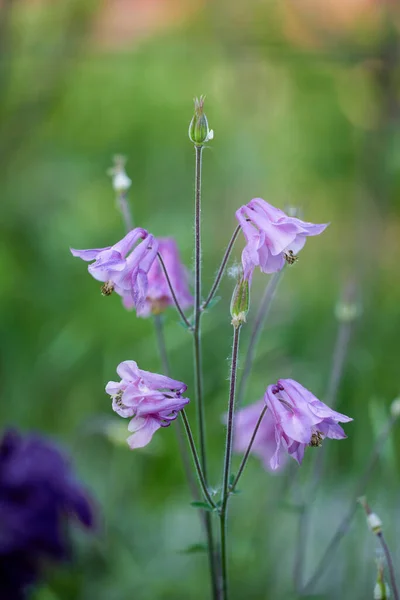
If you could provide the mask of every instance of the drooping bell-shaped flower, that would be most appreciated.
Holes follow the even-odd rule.
[[[157,255],[158,243],[155,238],[144,229],[140,228],[134,228],[124,238],[112,246],[98,249],[80,250],[71,249],[72,255],[87,261],[94,261],[88,268],[89,273],[97,280],[103,282],[102,291],[103,295],[109,295],[114,291],[124,298],[129,297],[136,308],[140,310],[145,303],[148,285],[148,273]]]
[[[303,221],[295,217],[291,217],[260,198],[256,198],[236,211],[236,217],[241,227],[247,243],[242,253],[242,261],[245,278],[251,280],[254,268],[258,266],[265,273],[271,273],[281,270],[286,262],[293,264],[297,259],[297,254],[303,247],[308,236],[314,236],[323,232],[328,224],[315,224]]]
[[[132,418],[127,428],[132,434],[127,440],[131,449],[143,447],[151,441],[153,435],[159,428],[169,426],[172,421],[176,419],[179,411],[190,401],[182,395],[188,387],[183,383],[165,376],[149,372],[139,369],[135,361],[124,361],[117,367],[117,373],[122,378],[120,382],[109,382],[106,387],[106,391],[111,397],[113,410],[125,418]]]
[[[184,310],[190,307],[193,303],[193,298],[189,291],[187,270],[180,260],[179,251],[176,242],[173,238],[157,238],[158,250],[163,260],[173,288],[180,306]],[[159,261],[154,261],[148,273],[148,287],[145,302],[137,311],[138,316],[145,317],[163,312],[169,306],[174,305],[174,301],[162,267]],[[134,304],[131,295],[127,294],[124,298],[124,304],[126,308],[132,308]]]
[[[324,438],[342,439],[347,437],[339,423],[352,421],[353,419],[343,414],[336,412],[320,401],[308,390],[297,382],[291,379],[279,379],[277,384],[268,386],[264,398],[268,408],[267,413],[270,413],[273,419],[275,428],[276,447],[275,452],[270,461],[271,469],[277,469],[282,446],[300,465],[303,459],[305,448],[309,446],[320,446]]]
[[[261,400],[238,410],[235,414],[234,425],[234,452],[245,454],[248,447],[254,431],[262,411],[265,406],[265,402],[262,398]],[[270,460],[274,453],[276,448],[275,423],[271,412],[267,410],[262,420],[258,430],[251,449],[251,453],[260,459],[265,469],[271,470]],[[282,446],[279,450],[279,467],[282,468],[286,462],[287,454]]]

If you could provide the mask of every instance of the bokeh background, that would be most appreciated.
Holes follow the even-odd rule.
[[[204,154],[203,212],[204,254],[204,289],[208,288],[235,225],[234,210],[257,195],[280,207],[297,206],[308,221],[332,223],[322,237],[309,240],[295,267],[286,269],[259,346],[245,401],[255,401],[277,377],[295,377],[322,399],[326,396],[338,326],[334,308],[350,280],[362,313],[354,324],[337,399],[337,409],[354,417],[345,442],[327,442],[324,469],[316,490],[307,494],[315,453],[307,451],[303,467],[272,476],[253,458],[242,480],[242,493],[232,499],[230,513],[231,599],[298,598],[293,582],[298,516],[293,503],[312,503],[309,536],[301,546],[304,559],[303,576],[307,579],[354,498],[356,485],[399,390],[400,88],[400,18],[398,2],[378,0],[217,0],[72,0],[61,2],[38,0],[3,0],[0,4],[0,305],[2,425],[45,432],[70,450],[80,476],[98,503],[99,532],[89,540],[77,534],[75,563],[50,572],[48,580],[36,593],[35,600],[180,600],[208,598],[207,556],[189,547],[204,542],[198,516],[190,501],[173,426],[157,434],[149,447],[132,453],[124,442],[127,423],[112,413],[104,388],[120,361],[133,358],[146,370],[162,371],[152,321],[123,310],[118,296],[104,298],[82,262],[72,258],[68,247],[103,247],[121,238],[124,231],[107,171],[115,152],[128,156],[127,171],[133,181],[129,197],[135,223],[160,236],[175,236],[187,266],[193,267],[193,148],[186,136],[194,95],[207,94],[207,115],[216,137]],[[212,480],[216,487],[221,477],[224,431],[220,416],[226,411],[231,338],[229,299],[234,283],[226,277],[220,289],[221,301],[203,318],[205,386]],[[316,598],[372,598],[376,575],[374,542],[361,509],[314,591]],[[396,565],[400,559],[399,434],[393,428],[366,489],[370,503],[383,520]],[[164,321],[173,376],[187,382],[193,398],[191,341],[171,308]],[[255,274],[249,323],[242,336],[243,358],[255,310],[268,277]],[[238,260],[243,241],[239,241],[233,254]]]

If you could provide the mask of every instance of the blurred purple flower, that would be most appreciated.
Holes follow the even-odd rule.
[[[68,520],[73,517],[79,520],[87,528],[93,527],[93,515],[91,506],[83,490],[74,478],[66,458],[53,446],[42,438],[31,435],[23,436],[14,431],[8,431],[4,435],[0,444],[0,597],[9,600],[19,600],[24,598],[29,587],[40,578],[42,566],[46,560],[59,561],[66,559],[70,556],[70,547],[67,528]]]
[[[238,453],[244,453],[248,447],[253,433],[261,413],[265,405],[264,399],[238,410],[235,415],[234,426],[234,451]],[[267,410],[259,428],[252,446],[251,453],[259,458],[267,470],[271,470],[270,460],[276,448],[275,423],[271,411]],[[287,455],[282,446],[279,450],[279,467],[282,468],[286,461]]]
[[[136,308],[140,310],[145,303],[148,285],[148,273],[157,255],[158,243],[152,235],[142,228],[134,228],[124,238],[113,246],[98,249],[82,250],[71,249],[72,255],[87,261],[94,261],[88,268],[90,274],[97,280],[103,282],[102,291],[103,295],[109,295],[114,291],[124,298],[129,297]],[[138,246],[134,247],[139,240],[141,240]]]
[[[117,373],[122,378],[120,382],[109,382],[106,387],[106,392],[111,396],[113,401],[112,406],[114,411],[124,418],[133,417],[129,423],[128,430],[134,434],[126,440],[132,449],[143,447],[150,442],[154,433],[161,427],[167,427],[176,418],[179,411],[189,402],[188,398],[181,397],[187,388],[185,384],[165,376],[141,370],[134,361],[124,361],[117,367]]]
[[[297,218],[288,216],[281,210],[274,207],[260,198],[256,198],[236,211],[236,217],[241,227],[247,243],[242,253],[242,261],[245,279],[251,280],[254,267],[259,266],[263,273],[272,273],[282,269],[286,261],[292,265],[297,259],[296,253],[303,248],[307,236],[314,236],[323,232],[328,224],[314,224],[302,221]]]
[[[338,422],[348,422],[354,420],[343,414],[336,412],[320,401],[308,390],[292,379],[279,379],[277,384],[268,386],[264,398],[268,408],[267,414],[271,413],[275,427],[276,450],[270,461],[271,469],[278,469],[282,445],[297,462],[301,464],[306,446],[321,446],[323,438],[342,439],[347,437]]]
[[[193,298],[189,292],[187,272],[180,259],[179,252],[176,242],[173,238],[157,238],[158,246],[158,250],[164,261],[171,283],[181,307],[184,310],[193,304]],[[148,286],[146,299],[142,307],[137,310],[138,316],[145,317],[163,312],[167,307],[175,304],[170,289],[159,261],[154,261],[148,273]],[[132,308],[134,304],[131,296],[127,294],[124,298],[124,304],[127,309]]]

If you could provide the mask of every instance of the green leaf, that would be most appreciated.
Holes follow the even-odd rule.
[[[204,502],[199,502],[195,501],[197,502],[191,502],[191,506],[197,508],[204,510],[213,511],[214,509],[213,507],[208,504]]]
[[[190,545],[186,548],[185,549],[180,551],[181,554],[188,554],[203,553],[207,552],[207,545],[203,543],[196,543],[191,545]]]

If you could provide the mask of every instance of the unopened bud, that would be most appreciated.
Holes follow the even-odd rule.
[[[382,561],[377,561],[377,565],[378,569],[377,578],[376,584],[374,590],[374,597],[373,595],[374,600],[386,600],[390,598],[390,589],[388,585],[384,579],[384,570]]]
[[[204,103],[205,97],[200,95],[200,98],[194,98],[194,115],[190,123],[188,134],[191,141],[197,146],[201,146],[214,138],[213,130],[209,129],[207,117],[204,113]]]
[[[382,522],[378,515],[375,513],[371,513],[367,515],[367,522],[368,526],[373,533],[377,534],[381,533],[382,529]]]
[[[239,277],[233,293],[230,308],[232,320],[231,323],[236,329],[246,322],[246,318],[249,309],[250,297],[249,282],[243,278],[243,273],[241,273]]]
[[[335,315],[338,321],[343,322],[349,322],[353,321],[358,318],[361,314],[361,306],[354,302],[350,302],[342,301],[337,304],[335,310]]]
[[[125,169],[126,158],[120,155],[116,155],[114,158],[114,166],[108,170],[108,174],[112,177],[112,183],[113,187],[116,192],[124,192],[128,190],[131,185],[132,181],[127,175]]]
[[[397,418],[399,418],[400,416],[400,397],[399,397],[394,400],[393,401],[391,405],[390,410],[392,417]]]

